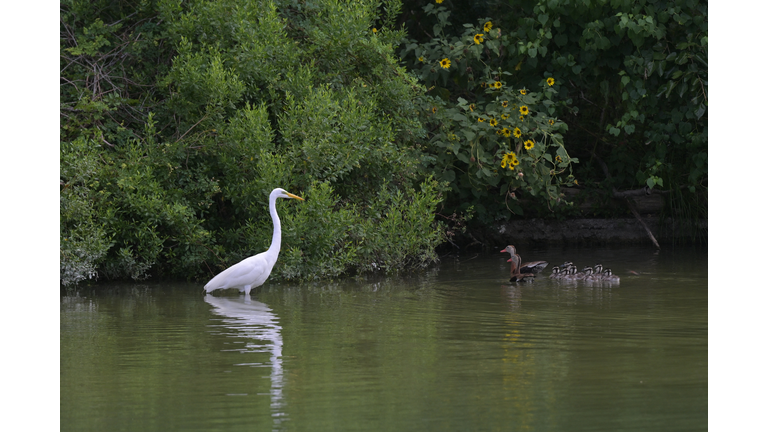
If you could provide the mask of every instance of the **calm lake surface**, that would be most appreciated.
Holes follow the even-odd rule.
[[[706,249],[666,247],[661,253],[645,247],[520,249],[523,260],[548,260],[551,265],[533,283],[509,284],[508,255],[502,253],[444,257],[440,265],[415,276],[292,284],[269,282],[246,298],[231,291],[204,296],[201,283],[111,284],[67,293],[61,297],[60,330],[61,430],[72,431],[271,431],[707,431],[708,306]],[[580,268],[600,262],[622,278],[619,284],[589,284],[549,280],[550,267],[570,259]]]

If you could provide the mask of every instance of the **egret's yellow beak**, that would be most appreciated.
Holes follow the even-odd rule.
[[[289,196],[289,197],[303,201],[304,201],[304,199],[298,196],[288,192],[285,193]]]

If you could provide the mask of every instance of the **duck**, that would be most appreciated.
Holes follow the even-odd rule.
[[[528,273],[536,274],[540,273],[543,269],[547,267],[549,263],[546,261],[537,261],[522,263],[521,257],[517,254],[515,246],[509,245],[504,249],[499,252],[505,253],[509,253],[513,256],[517,256],[519,272],[523,274]]]
[[[506,261],[511,262],[510,275],[510,282],[532,281],[535,276],[534,274],[529,272],[521,273],[519,270],[520,257],[516,254],[512,254],[510,258]]]
[[[620,277],[616,275],[612,274],[612,273],[611,269],[606,269],[603,273],[602,280],[609,282],[620,282]]]

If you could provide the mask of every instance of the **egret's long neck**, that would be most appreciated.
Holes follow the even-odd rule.
[[[269,204],[269,210],[273,223],[273,233],[272,242],[268,250],[269,254],[273,254],[276,256],[279,254],[281,246],[281,225],[279,217],[276,208],[277,195],[270,195]]]

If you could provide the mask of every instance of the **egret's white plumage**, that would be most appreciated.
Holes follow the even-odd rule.
[[[247,258],[223,271],[208,282],[204,287],[205,293],[220,289],[236,288],[240,291],[244,291],[246,296],[249,295],[251,289],[260,286],[267,280],[278,257],[281,245],[281,227],[280,220],[275,207],[277,198],[289,198],[303,200],[303,199],[280,188],[276,188],[269,195],[269,211],[273,221],[273,235],[272,242],[268,250],[259,254]]]

